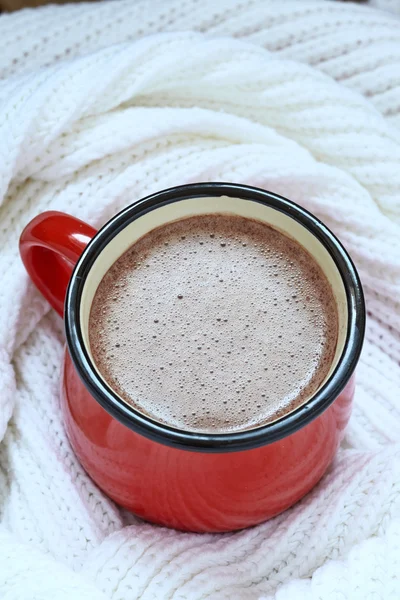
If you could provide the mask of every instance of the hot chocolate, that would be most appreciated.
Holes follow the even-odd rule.
[[[149,417],[172,427],[197,432],[224,433],[251,429],[275,420],[295,409],[316,392],[328,374],[335,353],[338,331],[337,307],[331,287],[319,265],[299,243],[261,222],[236,216],[217,214],[191,217],[159,227],[139,240],[113,264],[98,287],[92,305],[89,324],[89,339],[94,362],[106,382],[122,399]]]

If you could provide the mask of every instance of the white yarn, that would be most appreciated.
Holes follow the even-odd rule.
[[[0,231],[2,283],[0,289],[0,598],[54,600],[218,599],[269,600],[400,599],[400,406],[400,136],[400,20],[389,11],[389,0],[374,1],[382,10],[349,4],[302,0],[277,3],[259,0],[179,1],[116,0],[109,2],[28,10],[0,17]],[[59,380],[64,341],[62,323],[28,281],[18,256],[17,239],[24,225],[36,214],[49,208],[67,211],[98,226],[125,205],[153,191],[185,182],[211,180],[239,181],[267,188],[289,197],[316,213],[340,236],[354,258],[364,282],[370,321],[359,369],[355,406],[343,447],[327,475],[313,491],[292,509],[259,527],[229,535],[188,535],[142,523],[107,499],[85,474],[68,444],[59,409]]]

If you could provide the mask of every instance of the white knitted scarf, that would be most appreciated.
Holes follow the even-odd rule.
[[[239,0],[116,0],[112,2],[46,8],[0,16],[0,245],[1,251],[0,330],[0,598],[8,600],[198,600],[203,599],[284,600],[391,600],[400,598],[400,306],[400,8],[397,0],[374,2],[372,7],[316,0],[287,1]],[[232,534],[212,535],[185,534],[143,523],[108,500],[85,474],[68,444],[59,409],[59,380],[64,341],[63,324],[30,284],[19,259],[17,241],[23,226],[35,215],[49,207],[74,214],[98,227],[122,207],[147,194],[173,185],[210,179],[254,184],[289,197],[317,214],[341,239],[357,263],[365,288],[370,320],[359,370],[355,406],[345,441],[330,470],[317,487],[292,509],[260,526]]]

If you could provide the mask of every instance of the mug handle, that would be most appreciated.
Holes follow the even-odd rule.
[[[65,213],[54,211],[48,211],[37,216],[27,225],[21,235],[19,245],[20,254],[25,267],[31,279],[40,292],[62,318],[64,311],[64,303],[68,284],[74,267],[85,248],[97,232],[94,228],[82,221]]]

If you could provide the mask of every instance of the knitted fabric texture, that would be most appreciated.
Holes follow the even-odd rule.
[[[1,203],[0,372],[0,597],[9,600],[126,600],[175,599],[352,600],[400,598],[400,403],[400,22],[397,0],[373,0],[373,7],[328,1],[194,0],[159,2],[119,0],[30,10],[0,17],[0,199]],[[98,227],[123,207],[145,195],[173,185],[210,180],[241,182],[263,187],[293,199],[316,214],[339,236],[355,260],[365,287],[369,318],[365,344],[358,371],[355,405],[345,440],[328,473],[314,490],[290,510],[260,526],[233,534],[209,535],[186,534],[146,524],[114,505],[90,480],[73,454],[65,433],[59,408],[59,382],[64,343],[63,323],[31,285],[18,256],[18,237],[25,224],[35,215],[50,208],[68,212]]]

